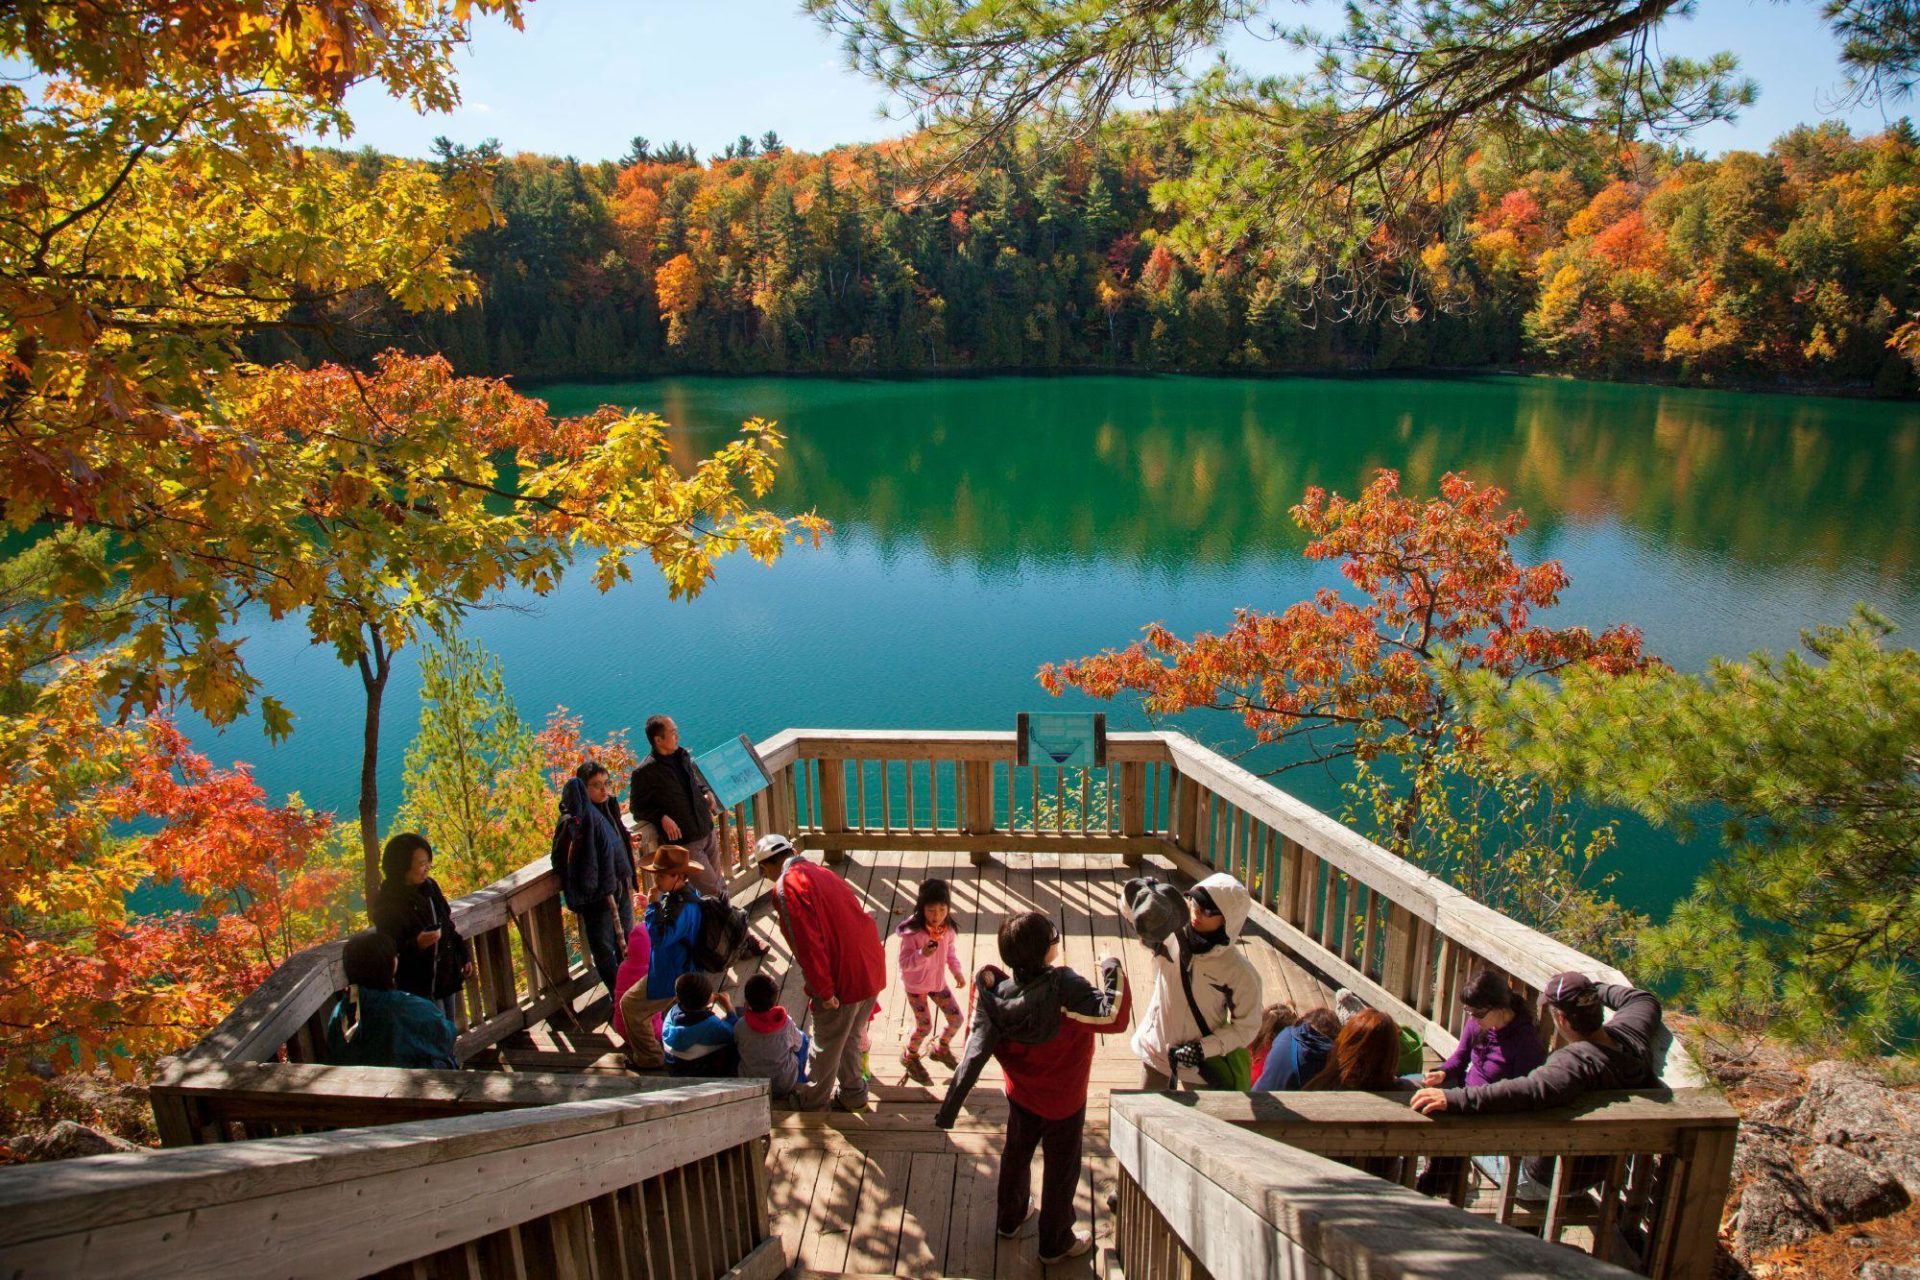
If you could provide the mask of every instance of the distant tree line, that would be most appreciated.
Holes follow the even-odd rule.
[[[375,298],[331,304],[333,324],[276,338],[309,358],[364,357],[389,345],[444,352],[460,372],[546,378],[704,371],[739,373],[887,373],[1104,368],[1232,373],[1514,366],[1706,382],[1782,380],[1912,394],[1920,358],[1920,137],[1906,120],[1864,139],[1835,124],[1793,129],[1762,154],[1734,152],[1713,160],[1672,149],[1566,132],[1484,143],[1454,184],[1427,193],[1429,241],[1380,248],[1391,277],[1366,282],[1391,305],[1354,306],[1324,282],[1285,278],[1271,254],[1226,256],[1181,242],[1164,191],[1193,172],[1189,129],[1133,118],[1068,151],[1001,152],[962,175],[923,179],[918,139],[802,155],[772,134],[741,138],[702,164],[690,145],[637,138],[621,161],[596,164],[441,143],[440,163],[451,173],[492,166],[497,223],[464,239],[460,259],[480,281],[481,300],[448,313],[410,315]],[[387,161],[366,152],[346,159],[375,171]]]

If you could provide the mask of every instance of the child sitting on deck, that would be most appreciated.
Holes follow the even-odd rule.
[[[772,977],[763,973],[752,976],[743,987],[747,1011],[733,1032],[738,1059],[738,1073],[745,1078],[768,1078],[773,1099],[783,1099],[807,1079],[807,1060],[811,1039],[797,1027],[778,1000],[779,987]]]
[[[955,983],[964,983],[965,975],[956,951],[956,930],[952,921],[950,891],[947,881],[938,878],[925,880],[918,891],[914,913],[895,930],[899,939],[899,971],[916,1027],[901,1057],[902,1064],[912,1067],[933,1027],[929,1004],[937,1005],[945,1019],[945,1027],[931,1056],[952,1066],[952,1043],[960,1028],[963,1015],[948,981],[949,973]]]
[[[667,1071],[671,1076],[728,1077],[736,1074],[739,1059],[733,1032],[739,1017],[732,1012],[730,1000],[723,994],[714,994],[711,981],[701,973],[684,973],[675,982],[675,1004],[667,1015],[663,1034]],[[725,1014],[715,1014],[715,1005]]]
[[[331,1011],[326,1030],[327,1060],[333,1065],[457,1069],[454,1026],[435,1002],[395,988],[398,951],[390,935],[370,930],[351,937],[343,947],[342,962],[348,986]]]
[[[1051,916],[1029,911],[1007,918],[998,932],[999,953],[1013,974],[988,965],[976,976],[973,1025],[951,1087],[934,1123],[949,1129],[990,1052],[1003,1069],[1010,1110],[997,1193],[998,1231],[1003,1238],[1012,1238],[1035,1211],[1030,1199],[1032,1158],[1037,1147],[1043,1152],[1043,1176],[1039,1210],[1039,1260],[1046,1265],[1089,1252],[1092,1238],[1074,1231],[1074,1196],[1082,1174],[1082,1143],[1095,1034],[1124,1030],[1130,1017],[1130,996],[1118,958],[1102,957],[1099,988],[1071,969],[1055,967],[1061,938]]]

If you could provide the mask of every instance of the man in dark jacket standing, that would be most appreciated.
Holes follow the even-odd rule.
[[[867,1106],[868,1088],[862,1064],[861,1033],[873,1014],[874,1001],[886,983],[886,958],[875,921],[851,888],[834,871],[805,859],[785,836],[773,832],[761,838],[756,849],[759,874],[772,883],[779,925],[805,978],[812,1019],[813,1056],[810,1081],[790,1094],[793,1107],[802,1111],[824,1109],[830,1099],[843,1110],[862,1111]]]
[[[1617,984],[1598,984],[1575,970],[1551,978],[1542,992],[1565,1043],[1529,1074],[1478,1087],[1423,1088],[1414,1093],[1408,1105],[1428,1116],[1451,1111],[1478,1114],[1541,1110],[1570,1105],[1591,1091],[1644,1088],[1657,1084],[1653,1063],[1653,1048],[1664,1026],[1659,1000],[1649,992]],[[1535,1157],[1522,1163],[1522,1198],[1543,1198],[1552,1176],[1552,1157]],[[1575,1159],[1566,1186],[1573,1191],[1597,1181],[1606,1160]],[[1527,1196],[1528,1183],[1536,1184],[1539,1194]]]
[[[677,844],[693,856],[692,884],[702,895],[724,899],[727,895],[717,844],[718,802],[689,752],[681,746],[676,723],[666,715],[650,716],[644,728],[651,750],[631,775],[629,801],[641,853],[649,857],[661,844]]]
[[[568,854],[563,890],[566,904],[578,914],[594,967],[611,996],[627,939],[632,930],[636,877],[632,857],[617,826],[617,809],[609,815],[610,778],[605,767],[593,762],[580,770],[564,787],[561,805],[563,815],[576,824],[576,834]]]

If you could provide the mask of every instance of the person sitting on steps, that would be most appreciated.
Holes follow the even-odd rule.
[[[399,954],[390,936],[371,929],[348,938],[342,953],[342,964],[348,988],[335,1002],[326,1027],[327,1061],[335,1065],[439,1069],[457,1069],[454,1025],[434,1002],[395,988]]]

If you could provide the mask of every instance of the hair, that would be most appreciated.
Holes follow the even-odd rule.
[[[397,951],[395,943],[389,935],[375,930],[368,930],[352,935],[343,946],[342,961],[345,977],[349,984],[381,990],[391,990],[394,986]]]
[[[584,783],[590,782],[597,776],[608,774],[608,768],[597,760],[589,759],[580,764],[576,770],[575,776]]]
[[[1596,1000],[1588,1004],[1569,1007],[1557,1005],[1553,1007],[1565,1020],[1569,1029],[1579,1035],[1590,1035],[1599,1030],[1605,1022],[1605,1008]]]
[[[1331,1042],[1337,1037],[1342,1028],[1337,1013],[1329,1007],[1323,1005],[1311,1008],[1299,1014],[1297,1021],[1306,1025]]]
[[[431,858],[432,851],[430,843],[425,836],[417,832],[404,832],[392,836],[384,846],[381,859],[383,874],[387,880],[398,882],[404,880],[411,867],[414,854],[421,849],[427,850]]]
[[[1462,1006],[1471,1009],[1509,1008],[1517,1021],[1530,1024],[1533,1020],[1533,1014],[1526,1001],[1518,997],[1500,973],[1489,970],[1481,970],[1474,973],[1460,995]]]
[[[1366,1090],[1391,1088],[1397,1079],[1400,1048],[1399,1030],[1390,1018],[1376,1010],[1366,1009],[1356,1013],[1341,1027],[1323,1069],[1302,1087],[1309,1090],[1351,1089]]]
[[[949,921],[952,921],[950,884],[944,879],[931,878],[922,882],[917,892],[914,911],[906,923],[911,928],[919,929],[925,927],[925,909],[932,905],[946,905],[949,910]]]
[[[778,1001],[779,987],[770,975],[758,972],[746,981],[743,993],[748,1008],[755,1012],[762,1013],[770,1011]],[[676,997],[678,992],[676,983]]]
[[[1003,921],[998,932],[998,949],[1002,958],[1012,970],[1014,978],[1022,980],[1033,976],[1046,967],[1048,952],[1060,936],[1051,916],[1035,911],[1015,914]]]
[[[1260,1028],[1253,1042],[1254,1046],[1269,1046],[1280,1031],[1298,1020],[1293,1010],[1284,1004],[1271,1004],[1264,1009]]]
[[[643,731],[650,745],[655,744],[671,722],[671,718],[663,714],[658,714],[647,717]]]
[[[694,972],[681,974],[674,984],[675,999],[682,1010],[691,1013],[707,1008],[711,1003],[713,991],[711,983],[705,975]]]

